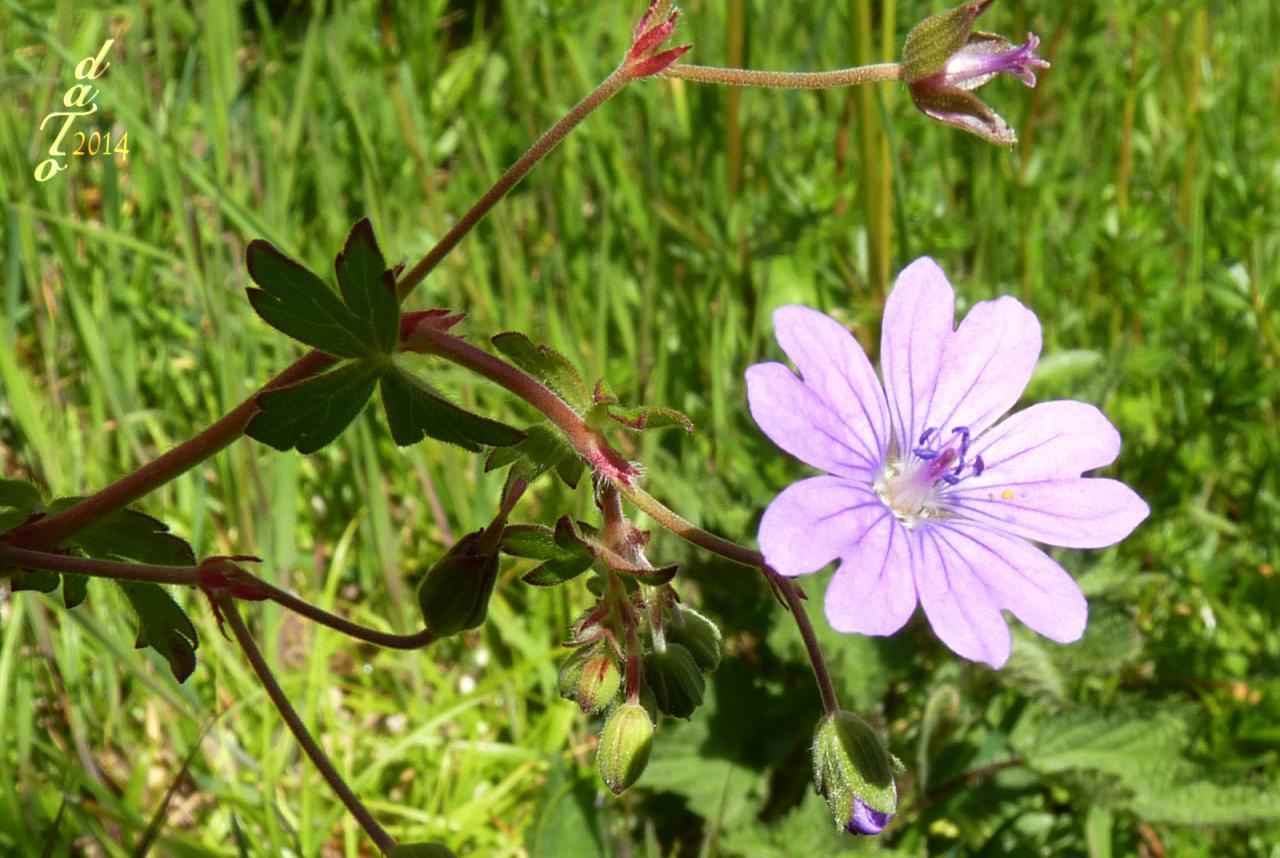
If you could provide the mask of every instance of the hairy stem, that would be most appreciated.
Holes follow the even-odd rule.
[[[12,565],[20,568],[76,574],[117,580],[194,586],[198,585],[198,568],[190,566],[169,566],[138,564],[50,553],[17,547],[0,543],[0,568]]]
[[[577,104],[560,120],[543,134],[524,155],[508,168],[489,190],[478,200],[422,259],[402,277],[397,286],[397,292],[402,298],[414,289],[513,186],[517,183],[576,126],[612,96],[626,86],[630,79],[620,66]]]
[[[774,589],[782,595],[793,617],[811,663],[822,700],[825,712],[830,715],[837,713],[840,708],[828,668],[814,629],[810,621],[803,605],[799,588],[794,582],[780,575],[767,565],[762,565],[761,570]]]
[[[700,83],[708,83],[739,87],[754,87],[792,89],[820,89],[852,86],[874,82],[896,81],[902,79],[902,69],[899,63],[871,64],[824,72],[786,72],[728,68],[677,63],[662,72],[662,76]]]
[[[307,729],[273,674],[240,615],[234,599],[225,594],[221,599],[219,606],[232,632],[263,687],[293,735],[334,793],[338,796],[351,814],[384,854],[396,846],[396,842],[375,819],[346,783]]]
[[[9,566],[83,575],[120,581],[130,581],[172,585],[201,586],[200,567],[151,565],[80,557],[21,548],[0,543],[0,567]],[[264,597],[315,622],[362,641],[389,648],[408,650],[421,648],[435,641],[435,636],[425,628],[411,634],[394,634],[366,627],[329,612],[272,585],[244,570],[239,570],[233,579]]]

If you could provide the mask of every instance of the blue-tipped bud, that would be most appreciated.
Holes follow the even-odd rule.
[[[822,719],[817,727],[812,748],[815,782],[818,791],[826,800],[839,826],[853,834],[879,834],[888,823],[896,809],[897,795],[893,774],[893,761],[885,746],[870,725],[853,713],[842,710]]]

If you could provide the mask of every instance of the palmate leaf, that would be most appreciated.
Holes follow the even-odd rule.
[[[505,424],[470,413],[449,401],[444,395],[416,377],[391,365],[381,378],[382,400],[393,438],[397,444],[404,446],[416,443],[427,436],[477,452],[483,445],[504,447],[516,444],[525,438],[524,433]]]
[[[523,581],[536,586],[555,586],[576,578],[590,568],[596,556],[589,544],[580,538],[568,517],[562,517],[554,529],[539,525],[511,525],[504,529],[500,549],[509,555],[545,561],[523,576]]]
[[[4,532],[22,523],[34,512],[40,509],[43,503],[42,495],[36,486],[26,481],[9,479],[1,479],[0,484],[0,532]]]
[[[195,564],[195,554],[189,543],[169,531],[169,527],[163,522],[138,510],[128,508],[113,512],[82,529],[67,541],[91,557],[113,560],[130,560],[149,564],[186,566]],[[60,512],[80,501],[80,497],[59,498],[49,504],[48,510],[51,514]]]
[[[329,372],[293,385],[261,394],[257,400],[260,411],[249,423],[245,431],[247,435],[279,450],[295,449],[304,454],[315,452],[333,441],[356,417],[368,401],[387,361],[382,359],[353,361]]]

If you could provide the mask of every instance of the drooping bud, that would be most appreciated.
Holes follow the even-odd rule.
[[[595,646],[582,647],[574,652],[562,663],[558,678],[559,693],[566,699],[575,701],[584,713],[596,713],[606,708],[617,695],[621,682],[621,674],[606,645],[600,644]]]
[[[648,687],[652,690],[658,710],[670,716],[688,718],[702,702],[705,686],[703,677],[691,652],[681,644],[669,643],[663,652],[652,651],[645,654],[643,660],[644,674]]]
[[[438,637],[444,637],[482,625],[499,569],[499,556],[496,548],[483,547],[481,538],[487,531],[479,530],[462,537],[426,574],[418,589],[418,599],[426,627]]]
[[[606,722],[601,734],[598,752],[598,764],[601,777],[610,790],[616,795],[633,785],[643,772],[649,758],[654,730],[654,723],[643,707],[637,704],[627,703],[615,709]]]
[[[683,606],[673,606],[671,613],[671,622],[665,626],[667,640],[684,646],[692,655],[699,669],[705,672],[711,672],[717,669],[721,659],[722,637],[719,628],[708,618],[691,608]]]
[[[971,92],[998,74],[1011,74],[1028,86],[1036,85],[1035,70],[1049,68],[1049,63],[1034,53],[1040,40],[1032,34],[1021,47],[1001,36],[972,31],[975,20],[995,0],[981,0],[962,5],[930,17],[916,25],[907,36],[903,52],[903,76],[916,107],[932,118],[959,128],[996,144],[1011,147],[1017,144],[1017,133],[993,110]]]
[[[897,795],[893,774],[893,761],[883,743],[869,724],[855,714],[842,710],[822,718],[817,728],[812,749],[815,783],[818,791],[826,800],[839,826],[853,834],[879,834],[888,823],[896,809]]]

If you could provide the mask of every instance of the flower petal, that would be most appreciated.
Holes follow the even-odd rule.
[[[963,517],[983,526],[1052,545],[1079,548],[1097,548],[1114,544],[1127,536],[1150,512],[1148,504],[1125,484],[1111,479],[1065,479],[1002,483],[971,487],[967,480],[947,494],[947,505]]]
[[[971,309],[954,335],[948,338],[943,353],[935,391],[926,422],[947,432],[953,427],[967,427],[975,437],[1016,404],[1030,379],[1041,350],[1040,325],[1035,315],[1016,299],[1008,296],[992,301],[980,302]]]
[[[773,320],[779,344],[803,376],[805,384],[841,419],[854,435],[869,439],[868,446],[875,451],[874,465],[882,462],[889,445],[889,419],[883,389],[873,367],[859,343],[843,326],[827,315],[803,306],[783,306],[774,311]]]
[[[1079,639],[1085,628],[1088,610],[1086,600],[1077,583],[1059,564],[1043,552],[1021,539],[955,520],[938,522],[937,527],[948,544],[967,560],[975,573],[993,595],[1001,607],[1010,611],[1026,625],[1038,633],[1061,643],[1068,643]]]
[[[1068,399],[1041,403],[1028,407],[996,425],[973,444],[971,455],[982,455],[985,469],[981,475],[967,478],[962,487],[969,489],[1027,481],[1078,477],[1088,471],[1110,464],[1118,455],[1121,443],[1119,433],[1097,407]]]
[[[945,531],[926,526],[920,533],[918,543],[920,551],[915,568],[916,587],[927,618],[938,637],[952,650],[963,657],[999,668],[1007,661],[1011,647],[1011,637],[996,594],[984,583],[969,557],[957,550]]]
[[[761,430],[779,447],[807,464],[832,474],[870,483],[882,460],[869,435],[855,433],[806,385],[787,367],[778,362],[752,365],[746,372],[749,410]]]
[[[933,259],[922,257],[911,264],[900,274],[886,302],[882,330],[881,361],[886,392],[897,439],[903,447],[910,448],[926,427],[925,423],[937,381],[945,346],[953,331],[954,295],[951,286]]]
[[[829,622],[836,631],[875,635],[889,635],[899,630],[911,616],[917,603],[916,590],[912,572],[912,542],[910,534],[882,504],[859,540],[848,547],[826,593],[825,610]]]
[[[867,530],[888,513],[882,502],[865,486],[833,476],[818,476],[791,485],[775,498],[766,509],[759,528],[758,541],[765,561],[782,575],[795,576],[815,572],[839,556],[844,556],[854,548]]]

